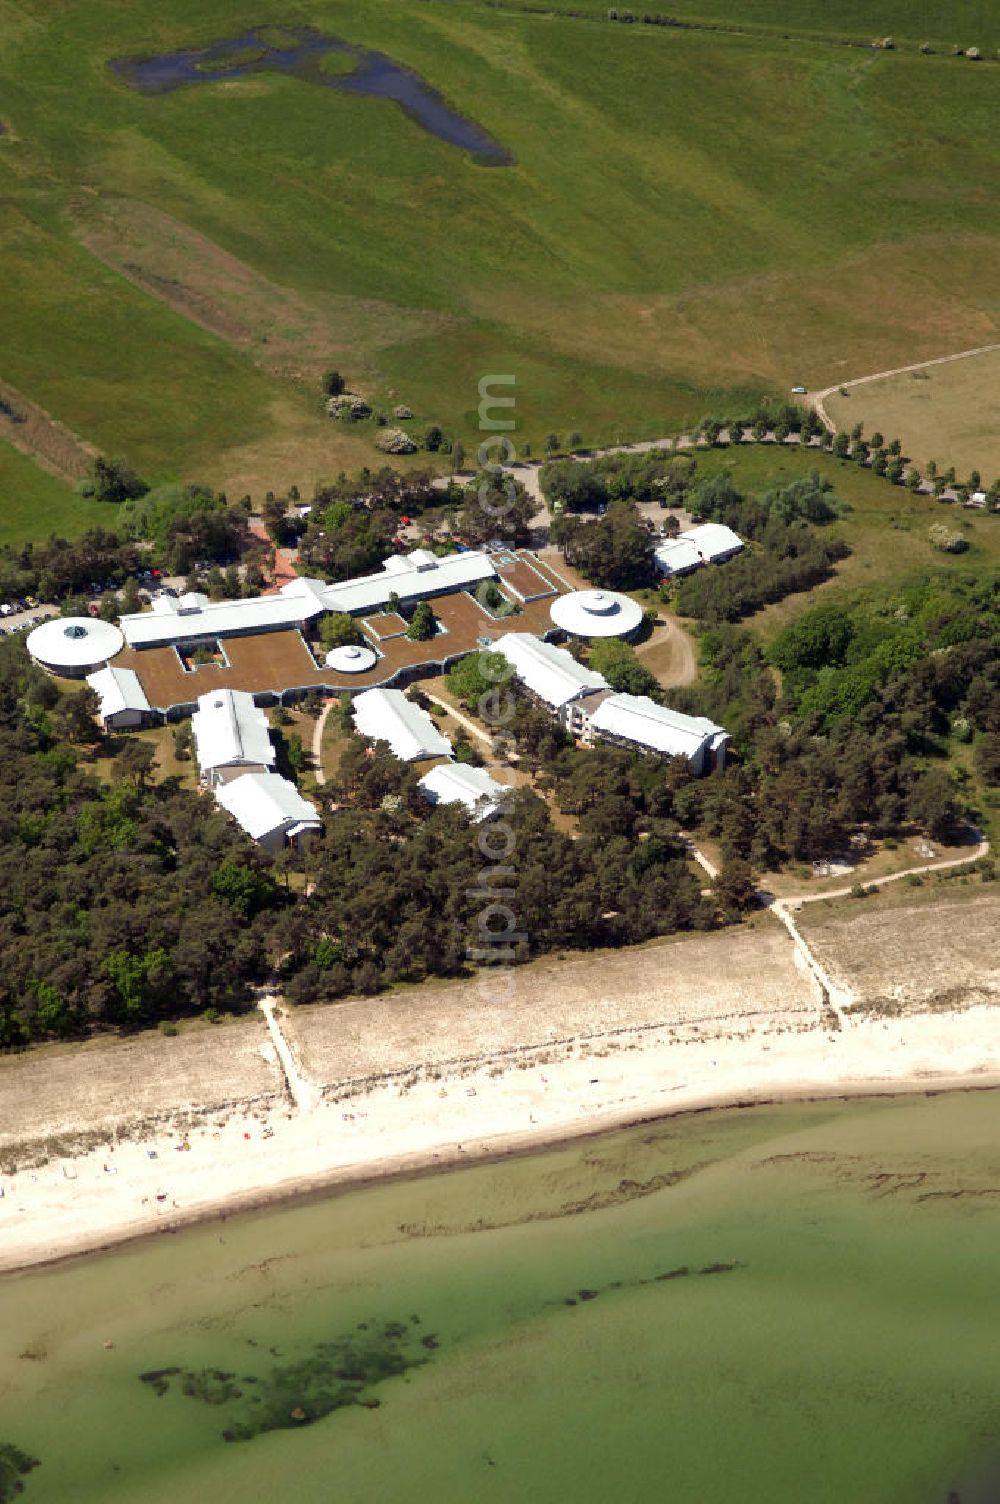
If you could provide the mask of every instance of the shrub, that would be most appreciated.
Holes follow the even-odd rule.
[[[332,396],[325,406],[329,415],[342,421],[357,421],[370,417],[372,410],[369,404],[360,397],[349,394]]]
[[[417,446],[414,440],[404,431],[395,427],[386,427],[377,434],[375,441],[376,447],[384,452],[392,454],[407,454],[415,452]]]
[[[935,523],[928,529],[928,535],[931,546],[939,550],[954,553],[962,552],[968,549],[969,543],[962,533],[953,530],[943,523]]]

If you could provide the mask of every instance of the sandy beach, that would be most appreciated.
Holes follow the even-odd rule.
[[[709,1107],[796,1098],[983,1088],[1000,1085],[1000,978],[994,940],[1000,903],[980,889],[912,909],[867,907],[858,919],[842,905],[809,929],[829,963],[850,984],[856,1004],[840,1024],[778,924],[664,942],[627,952],[551,960],[520,970],[506,1000],[485,999],[474,981],[296,1011],[276,1004],[273,1031],[262,1015],[171,1041],[154,1036],[2,1061],[0,1082],[0,1271],[65,1257],[296,1194],[514,1153],[649,1118]],[[905,958],[887,961],[889,938],[906,935]],[[892,985],[872,969],[876,955],[892,970]],[[863,919],[865,948],[854,945],[853,925]],[[969,944],[980,929],[988,949]]]

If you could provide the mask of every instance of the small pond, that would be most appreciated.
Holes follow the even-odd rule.
[[[163,93],[185,86],[231,80],[266,71],[286,72],[304,81],[342,92],[392,100],[425,130],[469,154],[481,165],[494,166],[511,165],[514,156],[479,126],[456,112],[420,76],[381,53],[352,44],[308,26],[283,27],[261,26],[234,38],[222,39],[202,49],[169,52],[153,56],[121,58],[110,61],[107,67],[129,86],[145,94]]]

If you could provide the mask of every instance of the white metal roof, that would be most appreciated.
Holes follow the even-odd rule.
[[[229,812],[252,839],[258,840],[281,829],[297,834],[305,830],[319,830],[321,822],[316,807],[303,798],[294,784],[274,773],[246,773],[219,787],[216,791],[217,802]]]
[[[99,712],[102,718],[125,711],[149,712],[151,708],[137,675],[133,670],[109,666],[87,676],[87,682],[101,698]]]
[[[450,756],[452,749],[449,739],[438,730],[429,714],[411,701],[399,690],[374,688],[355,695],[353,703],[353,717],[357,732],[373,739],[387,741],[394,755],[404,761],[417,760],[441,755]]]
[[[590,722],[593,729],[663,754],[696,760],[704,748],[718,745],[726,736],[725,730],[704,717],[692,717],[660,705],[647,697],[624,694],[614,694],[607,697],[598,707]]]
[[[465,588],[497,574],[488,556],[480,551],[468,551],[439,558],[428,550],[417,549],[406,555],[391,556],[376,573],[333,584],[302,576],[288,582],[275,594],[233,601],[211,602],[195,591],[179,599],[159,596],[152,610],[123,616],[120,621],[128,646],[138,648],[169,644],[201,637],[220,637],[296,626],[324,611],[356,612],[384,607],[394,592],[403,601]]]
[[[744,546],[743,540],[730,528],[720,523],[710,522],[692,527],[680,535],[679,541],[690,543],[707,563],[727,557],[742,550]]]
[[[373,668],[379,657],[371,647],[354,644],[348,644],[331,649],[325,656],[325,663],[328,668],[345,673],[359,673]]]
[[[262,710],[255,705],[252,695],[243,691],[220,689],[198,697],[198,710],[191,716],[198,766],[204,771],[241,763],[258,763],[268,767],[273,765],[276,754],[270,739],[268,722]]]
[[[201,610],[209,605],[209,597],[204,593],[197,591],[191,591],[181,594],[177,601],[177,609],[179,613],[187,615]]]
[[[96,668],[117,654],[124,645],[123,635],[117,626],[99,619],[89,617],[57,617],[51,618],[30,632],[27,638],[27,647],[32,658],[54,669]]]
[[[201,637],[216,637],[296,626],[329,608],[324,601],[324,582],[301,577],[289,582],[275,594],[233,601],[209,602],[203,597],[196,597],[206,603],[184,606],[184,599],[194,601],[197,593],[152,611],[125,615],[119,621],[129,646],[138,648],[174,643]],[[161,596],[158,601],[172,599]]]
[[[683,533],[679,537],[664,541],[654,552],[654,561],[659,572],[668,577],[686,573],[701,567],[704,562],[697,548]]]
[[[494,813],[507,790],[484,769],[463,763],[450,762],[437,765],[419,780],[418,786],[432,804],[447,804],[461,802],[475,819],[483,819]]]
[[[496,571],[489,557],[481,551],[468,551],[439,558],[427,550],[418,549],[407,555],[394,555],[385,561],[380,571],[369,575],[326,586],[323,592],[326,609],[350,613],[385,606],[393,592],[402,600],[411,600],[438,593],[461,589],[495,576]]]
[[[528,633],[507,633],[496,641],[493,649],[504,656],[512,666],[517,676],[529,690],[555,709],[560,708],[583,693],[609,687],[602,675],[577,662],[567,650],[546,642]]]
[[[570,634],[583,637],[618,637],[626,635],[638,627],[642,619],[642,608],[626,595],[606,590],[586,590],[569,593],[555,600],[550,609],[551,620],[559,627]]]

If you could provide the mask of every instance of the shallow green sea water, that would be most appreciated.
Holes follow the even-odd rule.
[[[92,1259],[0,1281],[0,1442],[14,1441],[42,1462],[26,1480],[24,1504],[218,1504],[270,1501],[467,1504],[471,1501],[600,1504],[945,1504],[952,1488],[964,1504],[995,1504],[1000,1487],[1000,1095],[983,1094],[734,1110],[663,1121],[517,1160],[373,1188],[219,1222]],[[307,1425],[291,1416],[316,1395],[308,1376],[322,1344],[375,1339],[394,1321],[418,1367],[361,1388],[376,1409],[353,1403]],[[215,1405],[183,1394],[183,1375],[171,1375],[161,1395],[138,1375],[163,1368],[234,1375],[211,1393],[240,1393]],[[221,1432],[260,1413],[275,1396],[274,1370],[288,1427],[227,1444]]]

